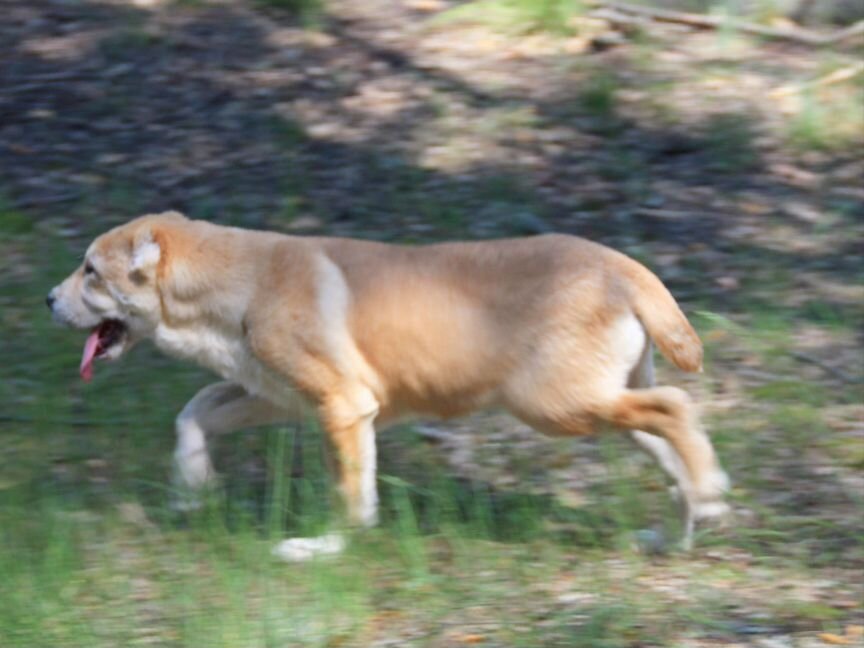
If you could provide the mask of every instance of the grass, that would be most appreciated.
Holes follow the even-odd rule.
[[[864,140],[864,87],[850,87],[843,89],[823,92],[813,89],[804,89],[800,91],[798,108],[788,122],[788,138],[793,145],[803,150],[814,149],[830,150],[859,148]]]
[[[0,633],[6,646],[29,646],[41,641],[64,646],[131,645],[146,638],[184,646],[300,645],[325,646],[362,637],[381,615],[429,626],[452,613],[452,605],[486,607],[504,591],[540,585],[554,568],[560,551],[550,545],[535,553],[528,544],[494,540],[493,526],[506,538],[509,532],[492,521],[484,497],[471,500],[467,514],[457,514],[445,490],[422,492],[438,509],[422,522],[410,484],[384,477],[385,527],[357,539],[346,555],[336,560],[289,566],[277,564],[268,556],[271,539],[252,515],[237,515],[238,502],[224,500],[180,523],[155,504],[142,505],[140,520],[121,514],[125,506],[140,506],[141,495],[136,488],[115,490],[110,497],[96,496],[97,503],[90,508],[58,486],[33,483],[4,491],[0,497],[4,518],[0,570],[5,584],[0,616]],[[584,634],[562,617],[563,636],[607,639],[617,635],[621,623],[608,624],[606,610],[587,610]],[[306,505],[323,503],[320,493],[301,484],[294,487]],[[457,574],[495,574],[463,586]],[[308,519],[294,519],[291,531],[311,530]],[[535,563],[532,574],[524,573],[525,560]],[[432,517],[438,521],[431,529],[422,529]],[[557,622],[545,633],[554,638]],[[279,466],[270,479],[278,482]]]
[[[75,263],[84,239],[64,240],[46,224],[36,225],[5,206],[3,258],[19,261],[2,285],[4,338],[17,340],[4,348],[0,388],[7,407],[0,424],[7,467],[0,483],[0,642],[4,647],[154,645],[187,646],[366,646],[390,638],[405,646],[480,644],[511,646],[687,646],[686,637],[718,634],[733,640],[739,626],[757,623],[780,629],[793,625],[805,632],[841,630],[849,611],[830,597],[800,598],[793,587],[828,577],[822,572],[839,563],[861,564],[860,530],[851,518],[801,517],[801,492],[780,505],[764,506],[758,496],[773,489],[771,467],[784,465],[787,449],[843,455],[849,444],[834,436],[822,413],[848,396],[792,378],[763,383],[752,390],[753,410],[709,420],[718,448],[737,483],[732,499],[755,513],[757,519],[729,531],[700,534],[701,551],[738,551],[761,570],[757,579],[731,561],[712,562],[675,553],[655,558],[635,550],[635,531],[653,527],[670,539],[679,532],[676,511],[664,493],[661,473],[619,437],[603,437],[597,448],[605,472],[574,502],[531,492],[524,485],[536,480],[537,461],[513,455],[506,468],[518,476],[513,487],[499,488],[478,474],[461,475],[407,426],[381,437],[382,526],[355,536],[343,557],[289,566],[272,559],[270,549],[281,537],[321,533],[333,519],[332,493],[316,424],[231,435],[215,443],[216,462],[223,472],[222,486],[204,510],[185,516],[170,511],[169,466],[173,416],[208,377],[196,369],[169,361],[143,346],[118,365],[100,365],[93,383],[85,387],[75,374],[81,335],[51,326],[40,298]],[[776,350],[789,348],[794,328],[788,319],[767,315],[747,329],[720,315],[708,313],[696,319],[709,342],[713,331],[726,331],[727,343],[708,347],[709,360],[723,363],[731,334],[771,369],[788,361]],[[789,583],[790,588],[763,600],[757,590],[761,582]],[[745,609],[723,607],[730,581]],[[839,327],[835,316],[823,315],[818,325]],[[841,582],[839,596],[852,597],[851,585]],[[529,197],[511,186],[513,200]],[[485,189],[496,195],[505,188],[491,184]],[[663,582],[674,580],[671,599]]]
[[[704,133],[705,147],[710,157],[710,167],[714,170],[721,173],[739,173],[754,169],[758,157],[753,147],[753,143],[756,138],[752,123],[738,114],[719,114],[711,117],[704,126]]]
[[[826,53],[821,56],[817,70],[809,76],[783,88],[780,103],[784,113],[783,125],[786,139],[792,147],[805,151],[812,150],[841,152],[858,150],[864,142],[864,70],[858,63]]]
[[[573,30],[569,23],[570,18],[582,11],[582,3],[577,0],[475,0],[444,12],[435,19],[438,24],[461,23],[480,24],[495,30],[511,34],[526,34],[536,32],[541,32],[557,35],[569,35]]]
[[[270,548],[283,537],[321,533],[336,515],[316,424],[242,432],[217,440],[214,451],[222,482],[204,510],[184,516],[169,509],[174,414],[213,376],[163,357],[144,344],[118,365],[99,365],[94,383],[85,386],[75,375],[83,336],[51,325],[43,304],[44,294],[74,266],[91,237],[149,203],[136,181],[109,179],[55,218],[22,213],[0,197],[0,438],[4,455],[0,490],[0,647],[117,645],[367,647],[372,646],[643,647],[751,644],[753,626],[772,636],[798,633],[802,645],[818,632],[837,633],[861,618],[862,498],[851,487],[864,463],[860,435],[860,385],[843,383],[793,356],[805,334],[846,341],[862,327],[861,310],[821,293],[802,300],[800,274],[814,270],[814,260],[743,244],[723,261],[685,258],[678,287],[699,295],[703,314],[692,317],[706,341],[706,375],[689,380],[659,363],[662,378],[688,388],[706,408],[706,424],[735,483],[731,498],[741,514],[733,528],[701,531],[692,557],[673,551],[647,555],[637,550],[640,530],[673,540],[681,530],[661,472],[621,437],[607,435],[595,443],[530,440],[517,434],[498,440],[488,417],[472,418],[472,460],[457,462],[447,448],[433,448],[409,424],[380,437],[382,525],[353,537],[345,556],[290,566],[272,559]],[[411,241],[510,234],[562,223],[560,209],[544,202],[525,169],[505,163],[435,191],[444,175],[413,165],[409,157],[369,154],[362,172],[376,196],[357,195],[350,216],[356,234]],[[682,81],[650,75],[654,57],[647,54],[637,82],[602,63],[574,62],[579,78],[552,116],[530,101],[496,101],[466,126],[464,116],[453,117],[453,141],[464,143],[464,129],[497,141],[556,125],[603,136],[604,159],[569,179],[576,194],[593,173],[640,200],[656,190],[655,168],[644,151],[622,136],[640,125],[630,94],[645,84],[665,101]],[[265,222],[281,229],[312,213],[324,224],[339,220],[309,190],[314,178],[298,153],[310,140],[300,123],[274,118],[264,126],[287,155],[281,205]],[[756,128],[744,113],[720,112],[693,127],[710,168],[692,182],[757,169]],[[856,82],[814,93],[787,125],[794,146],[832,152],[853,141],[852,131],[833,131],[853,117]],[[568,20],[580,7],[565,1],[486,0],[447,13],[446,19],[478,21],[512,33],[569,33]],[[161,52],[161,39],[135,23],[100,45],[108,53]],[[249,215],[214,196],[192,203],[190,215],[249,225]],[[807,231],[811,239],[858,226],[859,206],[846,197],[824,231]],[[723,263],[741,276],[740,288],[720,295],[712,287]],[[318,1],[261,1],[268,6],[314,16],[323,6]],[[677,235],[642,245],[648,263],[656,245],[688,251],[694,239]],[[103,99],[121,115],[137,100],[120,89]],[[614,202],[590,203],[592,234]],[[666,130],[682,127],[670,98]],[[584,474],[569,468],[582,451]],[[452,99],[441,94],[441,119]],[[592,157],[574,147],[573,158]]]
[[[262,7],[276,9],[286,11],[296,16],[308,27],[314,27],[318,25],[323,18],[326,10],[326,4],[325,0],[256,0],[257,4]]]

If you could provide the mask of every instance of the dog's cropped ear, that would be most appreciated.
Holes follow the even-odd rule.
[[[135,235],[133,241],[130,272],[140,274],[147,274],[156,269],[163,256],[163,252],[161,242],[162,237],[158,236],[149,225],[140,229]]]

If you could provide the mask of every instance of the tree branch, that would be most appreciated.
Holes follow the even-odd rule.
[[[864,21],[860,21],[848,27],[827,35],[819,34],[809,30],[798,28],[775,28],[726,17],[683,12],[640,6],[614,0],[587,0],[589,5],[625,14],[621,19],[622,23],[631,21],[625,21],[626,15],[640,17],[659,22],[681,24],[700,29],[719,29],[727,27],[746,33],[762,37],[793,42],[813,46],[825,46],[838,44],[864,33]],[[617,17],[613,14],[601,14],[604,19],[615,22]]]

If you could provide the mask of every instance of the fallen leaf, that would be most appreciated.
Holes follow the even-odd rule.
[[[847,638],[836,634],[830,633],[821,633],[817,635],[819,639],[825,643],[833,645],[848,645],[852,642]]]
[[[850,625],[845,628],[845,633],[846,637],[858,639],[864,637],[864,626],[860,625]]]
[[[456,641],[460,643],[466,644],[473,645],[485,642],[487,638],[486,639],[486,635],[469,633],[470,634],[464,634],[456,637]]]
[[[725,330],[721,329],[714,329],[707,333],[705,336],[706,339],[711,342],[718,342],[723,341],[729,338],[729,332]]]
[[[441,0],[408,0],[405,4],[407,8],[423,12],[434,12],[441,11],[447,8],[447,4]]]

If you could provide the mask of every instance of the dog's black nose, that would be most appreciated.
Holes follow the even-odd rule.
[[[49,294],[46,298],[46,303],[49,309],[53,309],[53,305],[55,301],[55,297],[53,295]]]

